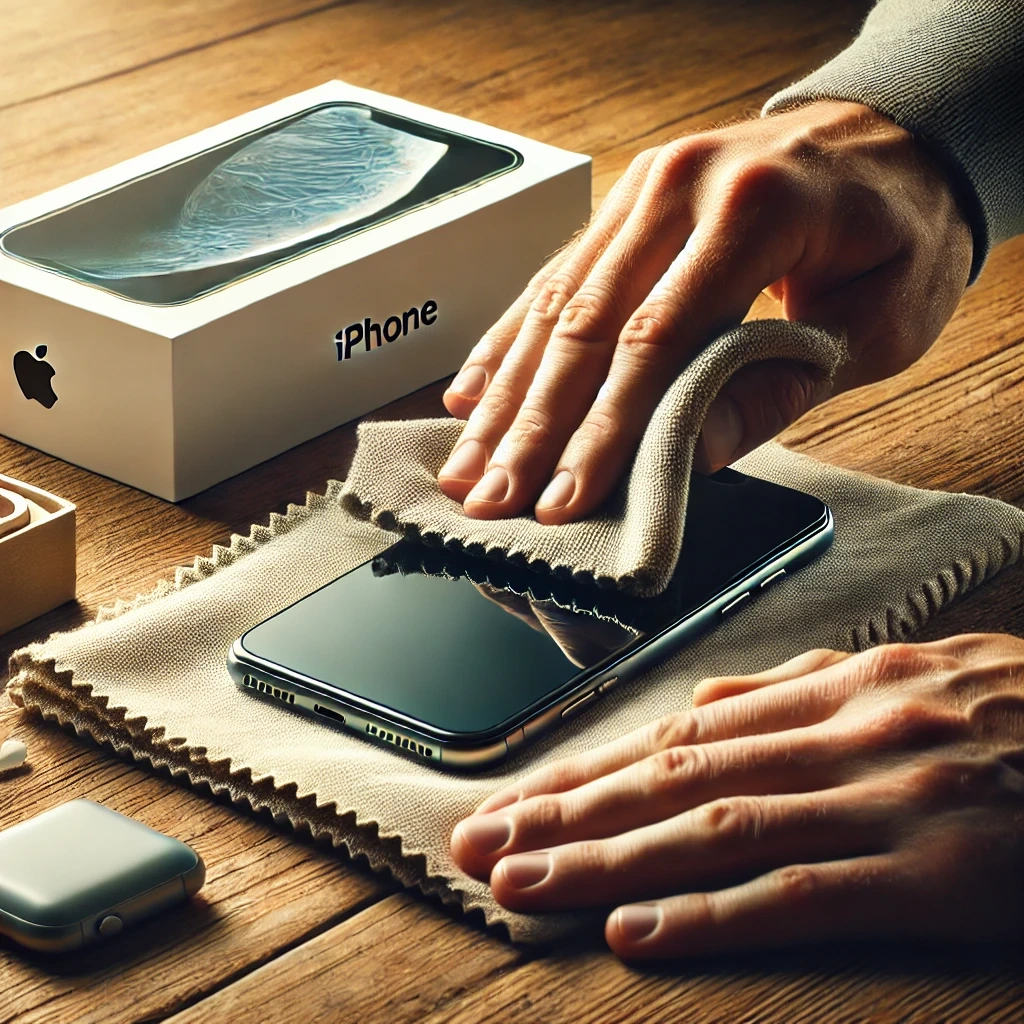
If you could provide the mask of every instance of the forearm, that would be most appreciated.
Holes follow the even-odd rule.
[[[946,167],[958,189],[974,235],[973,281],[992,246],[1024,231],[1024,0],[879,0],[854,43],[817,71],[770,98],[762,113],[769,114],[818,99],[843,99],[861,103],[882,113],[917,136]]]

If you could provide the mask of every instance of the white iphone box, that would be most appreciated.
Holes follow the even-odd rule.
[[[0,212],[0,434],[175,502],[454,371],[485,330],[501,315],[539,266],[586,222],[590,211],[590,159],[491,127],[336,81],[285,99]]]

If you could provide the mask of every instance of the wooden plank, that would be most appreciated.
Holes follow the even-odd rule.
[[[484,121],[566,147],[597,154],[695,111],[714,110],[727,96],[749,94],[752,83],[763,92],[804,72],[846,42],[867,6],[862,0],[842,0],[825,19],[802,4],[703,3],[670,6],[584,5],[355,3],[235,38],[68,92],[0,112],[0,205],[25,198],[281,97],[336,77]],[[619,150],[612,169],[623,169],[629,158]]]
[[[31,768],[0,778],[0,830],[67,800],[86,796],[191,844],[203,857],[209,871],[206,886],[190,904],[167,912],[102,947],[69,956],[30,954],[4,943],[0,957],[0,1024],[64,1024],[68,1022],[158,1020],[393,891],[387,882],[347,864],[332,851],[288,835],[216,801],[137,768],[18,711],[5,700],[0,700],[0,741],[13,732],[29,746]]]
[[[1018,1020],[1024,985],[1014,951],[980,946],[964,950],[875,944],[874,948],[836,947],[826,951],[802,949],[757,956],[698,960],[675,966],[632,968],[598,951],[551,955],[526,964],[421,1020],[420,1024],[477,1024],[481,1021],[500,1021],[504,1024],[665,1024],[684,1021],[693,1024],[756,1022],[760,1024],[809,1024],[871,1021],[875,1024],[924,1024],[935,1021],[963,1023]]]
[[[913,366],[896,377],[838,397],[808,415],[782,436],[785,442],[820,459],[914,485],[950,490],[971,490],[1024,505],[1024,414],[1024,298],[1019,285],[1024,276],[1024,235],[995,249],[978,283],[968,290],[951,322],[931,350]]]
[[[262,0],[258,5],[246,0],[166,0],[160,3],[132,3],[125,0],[82,0],[69,11],[67,0],[37,0],[31,4],[17,0],[1,0],[0,5],[0,68],[0,109],[42,97],[56,95],[97,79],[110,78],[138,66],[164,60],[173,56],[303,16],[332,4],[325,0]]]
[[[168,1024],[199,1024],[229,1021],[270,1021],[281,1024],[329,1021],[333,1024],[402,1024],[419,1021],[461,996],[498,977],[521,958],[516,949],[403,894],[395,894],[307,942],[171,1019]]]

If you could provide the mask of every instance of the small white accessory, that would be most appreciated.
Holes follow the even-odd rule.
[[[27,747],[21,740],[11,738],[5,741],[0,747],[0,773],[19,767],[25,763],[27,756]]]
[[[18,493],[4,489],[0,489],[0,538],[22,528],[30,522],[30,511],[26,499]]]

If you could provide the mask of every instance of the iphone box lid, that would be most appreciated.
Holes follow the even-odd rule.
[[[175,502],[456,370],[473,345],[511,303],[537,268],[587,220],[590,210],[590,159],[488,126],[335,81],[262,108],[0,212],[0,434]]]

